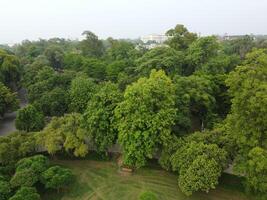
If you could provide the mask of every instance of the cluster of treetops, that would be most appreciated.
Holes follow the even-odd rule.
[[[167,31],[166,35],[170,36],[165,45],[149,50],[129,41],[111,39],[101,40],[94,34],[88,31],[84,32],[85,39],[81,41],[59,39],[41,40],[32,42],[26,41],[11,48],[0,51],[0,112],[2,116],[7,112],[18,109],[18,101],[15,91],[22,87],[27,90],[28,105],[18,110],[16,121],[17,132],[0,138],[0,175],[0,188],[6,186],[6,197],[15,190],[19,195],[33,186],[39,181],[47,187],[59,188],[64,183],[50,183],[49,178],[53,177],[53,173],[70,173],[58,168],[47,169],[47,160],[42,157],[23,157],[32,156],[42,149],[53,155],[63,151],[78,157],[84,157],[92,150],[105,154],[115,145],[120,147],[124,165],[136,169],[146,165],[150,159],[157,158],[162,168],[177,173],[179,189],[188,196],[197,191],[208,191],[215,188],[223,171],[233,164],[235,173],[243,177],[246,190],[258,198],[267,199],[267,185],[267,42],[255,40],[248,35],[234,40],[220,41],[214,36],[200,37],[190,32],[182,25],[178,25],[173,29]],[[28,164],[25,170],[31,170],[33,180],[28,180],[22,172],[24,161]],[[31,169],[31,162],[42,162],[39,169]],[[1,200],[5,199],[5,195],[0,192]]]

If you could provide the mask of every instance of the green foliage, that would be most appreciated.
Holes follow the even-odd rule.
[[[107,79],[113,81],[117,81],[119,78],[119,74],[123,72],[124,72],[127,67],[127,65],[128,65],[126,61],[118,60],[120,61],[115,61],[109,64],[106,68],[106,73]]]
[[[176,110],[174,107],[175,101],[175,93],[174,86],[169,78],[165,74],[163,71],[157,71],[153,70],[149,78],[141,78],[126,89],[124,96],[124,100],[116,107],[116,115],[118,119],[119,141],[123,149],[123,154],[124,164],[137,168],[145,165],[147,157],[151,159],[157,147],[164,144],[168,139],[170,137],[171,127],[174,123]]]
[[[52,167],[51,167],[44,172],[42,174],[42,181],[45,185],[46,188],[59,189],[65,187],[71,184],[73,180],[73,175],[70,169],[63,168],[59,166],[54,166]]]
[[[48,167],[49,162],[47,158],[45,156],[41,155],[37,155],[35,156],[29,157],[22,159],[16,163],[16,171],[15,175],[11,178],[10,182],[12,187],[15,188],[23,186],[27,186],[30,187],[32,186],[40,180],[40,177],[41,173],[45,171]]]
[[[179,186],[182,192],[187,195],[190,196],[194,192],[198,191],[202,191],[209,192],[210,189],[215,189],[215,187],[218,183],[218,178],[220,177],[221,173],[221,169],[217,162],[212,158],[212,159],[208,158],[208,156],[204,155],[200,156],[198,156],[192,163],[186,171],[180,175],[178,180]]]
[[[244,59],[246,54],[251,51],[251,49],[255,46],[253,37],[246,35],[246,36],[232,40],[231,40],[224,42],[224,51],[229,54],[234,54],[239,55],[241,59]]]
[[[11,187],[8,181],[2,180],[0,178],[0,200],[6,200],[10,197],[11,191]]]
[[[44,127],[45,123],[43,114],[37,110],[32,104],[20,109],[17,113],[15,123],[17,129],[20,130],[29,132],[32,131],[38,131],[42,129]]]
[[[96,89],[96,86],[94,82],[86,77],[82,76],[79,76],[72,80],[72,81],[69,94],[70,96],[70,110],[74,112],[76,112],[83,113],[85,110],[87,106],[88,102],[92,97]]]
[[[194,41],[189,47],[187,51],[187,53],[186,60],[188,64],[187,68],[185,68],[184,73],[189,75],[193,73],[193,72],[197,70],[211,58],[216,56],[218,55],[218,51],[220,47],[216,37],[210,36],[206,37],[202,37]]]
[[[177,150],[179,148],[184,144],[183,140],[179,138],[174,135],[174,136],[171,137],[167,144],[169,144],[164,146],[163,147],[161,151],[160,157],[158,161],[161,167],[166,170],[169,171],[173,170],[172,169],[172,165],[171,160],[172,156]]]
[[[39,174],[46,170],[48,168],[49,162],[48,158],[42,155],[34,155],[36,156],[28,157],[24,158],[18,161],[16,165],[16,172],[21,171],[29,169],[33,170],[35,173]]]
[[[46,56],[50,63],[50,67],[51,66],[56,70],[57,70],[61,69],[63,64],[64,54],[63,50],[58,46],[50,46],[44,51],[44,55]]]
[[[93,143],[99,152],[107,151],[108,147],[115,143],[117,138],[117,128],[115,120],[114,111],[118,103],[120,103],[122,99],[122,95],[119,90],[117,85],[110,82],[107,82],[99,86],[99,90],[95,94],[89,102],[85,113],[83,117],[84,121],[84,126],[86,127],[87,133],[90,139]]]
[[[168,74],[181,74],[182,72],[182,68],[184,64],[184,55],[181,51],[177,51],[171,48],[167,47],[158,47],[153,49],[152,49],[146,53],[140,58],[137,61],[137,68],[138,72],[145,75],[149,75],[152,69],[163,70]]]
[[[5,51],[0,49],[0,82],[2,82],[6,85],[11,88],[16,89],[20,80],[21,72],[22,71],[19,59],[16,56],[9,54]]]
[[[39,139],[39,143],[44,146],[47,150],[49,154],[54,154],[59,151],[63,148],[67,151],[73,152],[75,156],[79,156],[84,157],[88,152],[88,147],[85,142],[86,134],[85,130],[80,127],[81,121],[81,114],[69,114],[62,117],[54,117],[41,133],[40,132]]]
[[[257,147],[267,148],[266,143],[267,145],[266,135],[267,131],[267,117],[266,119],[267,111],[267,68],[262,58],[266,57],[267,54],[263,53],[250,61],[251,56],[256,52],[252,52],[254,53],[248,55],[247,65],[243,66],[237,67],[235,71],[231,72],[227,80],[226,79],[227,84],[230,88],[229,91],[232,97],[232,102],[231,113],[228,117],[227,122],[229,126],[229,131],[234,134],[238,145],[240,149],[240,154],[243,159],[239,159],[241,163],[252,148]],[[258,65],[256,63],[258,59]]]
[[[227,161],[227,154],[225,150],[220,148],[215,144],[205,144],[201,142],[198,143],[193,141],[191,141],[184,144],[172,155],[171,159],[172,167],[174,171],[178,171],[178,180],[179,186],[183,193],[189,196],[194,192],[199,191],[204,191],[208,192],[210,189],[214,189],[217,184],[222,171],[226,167]]]
[[[84,72],[91,78],[95,79],[97,81],[101,81],[105,79],[106,73],[106,63],[103,61],[99,59],[93,58],[87,58],[85,59],[84,59],[82,67],[83,72]]]
[[[140,195],[139,200],[158,200],[158,198],[156,194],[152,192],[147,192],[149,191],[145,192],[144,192]]]
[[[5,86],[0,81],[0,116],[3,117],[5,113],[10,111],[14,111],[19,107],[18,102],[17,96],[16,93],[12,93],[10,89]]]
[[[5,164],[12,163],[23,157],[33,153],[35,152],[36,146],[35,136],[36,135],[27,133],[15,132],[15,133],[5,136],[0,137],[0,163]]]
[[[41,199],[39,194],[37,192],[35,188],[31,187],[22,187],[16,192],[17,193],[8,200],[39,200]]]
[[[178,76],[174,78],[176,89],[176,104],[178,111],[176,121],[176,132],[179,134],[187,133],[191,130],[199,130],[203,128],[212,124],[212,119],[216,101],[213,95],[216,88],[216,86],[213,81],[211,81],[209,76],[205,75],[200,76],[198,75],[193,75],[186,77],[182,77]]]
[[[23,186],[30,187],[37,183],[38,181],[38,177],[36,173],[31,169],[24,169],[26,170],[17,171],[12,178],[11,177],[10,183],[13,189],[14,188],[18,188]]]
[[[84,35],[86,38],[80,42],[79,48],[81,49],[82,53],[84,56],[95,57],[101,57],[103,55],[104,51],[104,49],[102,41],[98,39],[98,38],[95,34],[90,31],[84,31],[82,35]]]
[[[185,26],[180,24],[177,24],[174,29],[171,29],[166,32],[166,34],[169,38],[166,43],[171,47],[177,50],[184,50],[188,48],[190,44],[196,40],[197,38],[197,34],[189,32]]]
[[[259,147],[255,147],[249,152],[248,156],[248,160],[247,160],[245,172],[246,176],[246,183],[247,189],[253,192],[259,196],[264,194],[266,198],[267,188],[267,151]]]
[[[220,54],[218,55],[210,58],[206,63],[201,66],[199,70],[200,70],[208,74],[214,74],[212,75],[228,73],[232,71],[240,62],[240,61],[239,57],[234,55],[230,56],[224,54]]]
[[[109,59],[115,61],[126,60],[130,60],[135,58],[137,54],[134,44],[131,43],[126,41],[112,40],[111,41],[111,46],[107,51],[107,55]]]
[[[226,166],[227,162],[227,155],[226,151],[220,148],[215,144],[205,144],[201,142],[197,142],[191,141],[193,142],[188,142],[181,146],[173,155],[171,159],[172,165],[174,171],[177,171],[181,174],[187,170],[194,160],[199,156],[206,155],[210,159],[214,159],[222,169]]]
[[[39,99],[35,105],[42,110],[43,113],[47,116],[61,116],[65,113],[67,112],[68,108],[69,101],[68,100],[68,96],[67,91],[59,87],[57,87],[52,90],[43,94],[41,98]]]

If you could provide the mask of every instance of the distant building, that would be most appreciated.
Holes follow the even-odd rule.
[[[150,34],[152,35],[143,36],[141,37],[141,41],[144,43],[154,42],[155,43],[161,44],[165,42],[168,38],[168,37],[164,35],[154,34]]]

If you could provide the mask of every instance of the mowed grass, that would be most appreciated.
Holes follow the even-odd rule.
[[[76,179],[70,188],[58,194],[55,192],[49,192],[43,195],[43,200],[123,200],[138,200],[139,195],[144,191],[151,191],[156,193],[159,200],[248,200],[243,193],[229,187],[220,186],[215,190],[210,191],[208,194],[200,192],[190,197],[187,197],[181,193],[178,188],[176,175],[160,169],[148,168],[139,169],[132,174],[124,174],[119,171],[115,162],[107,161],[79,160],[61,160],[59,161],[55,161],[55,163],[71,169],[76,176]]]

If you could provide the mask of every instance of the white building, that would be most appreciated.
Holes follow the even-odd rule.
[[[154,34],[150,34],[152,35],[142,36],[141,38],[142,42],[147,43],[150,41],[152,42],[154,41],[156,43],[161,44],[165,42],[168,38],[168,37],[164,35]]]

